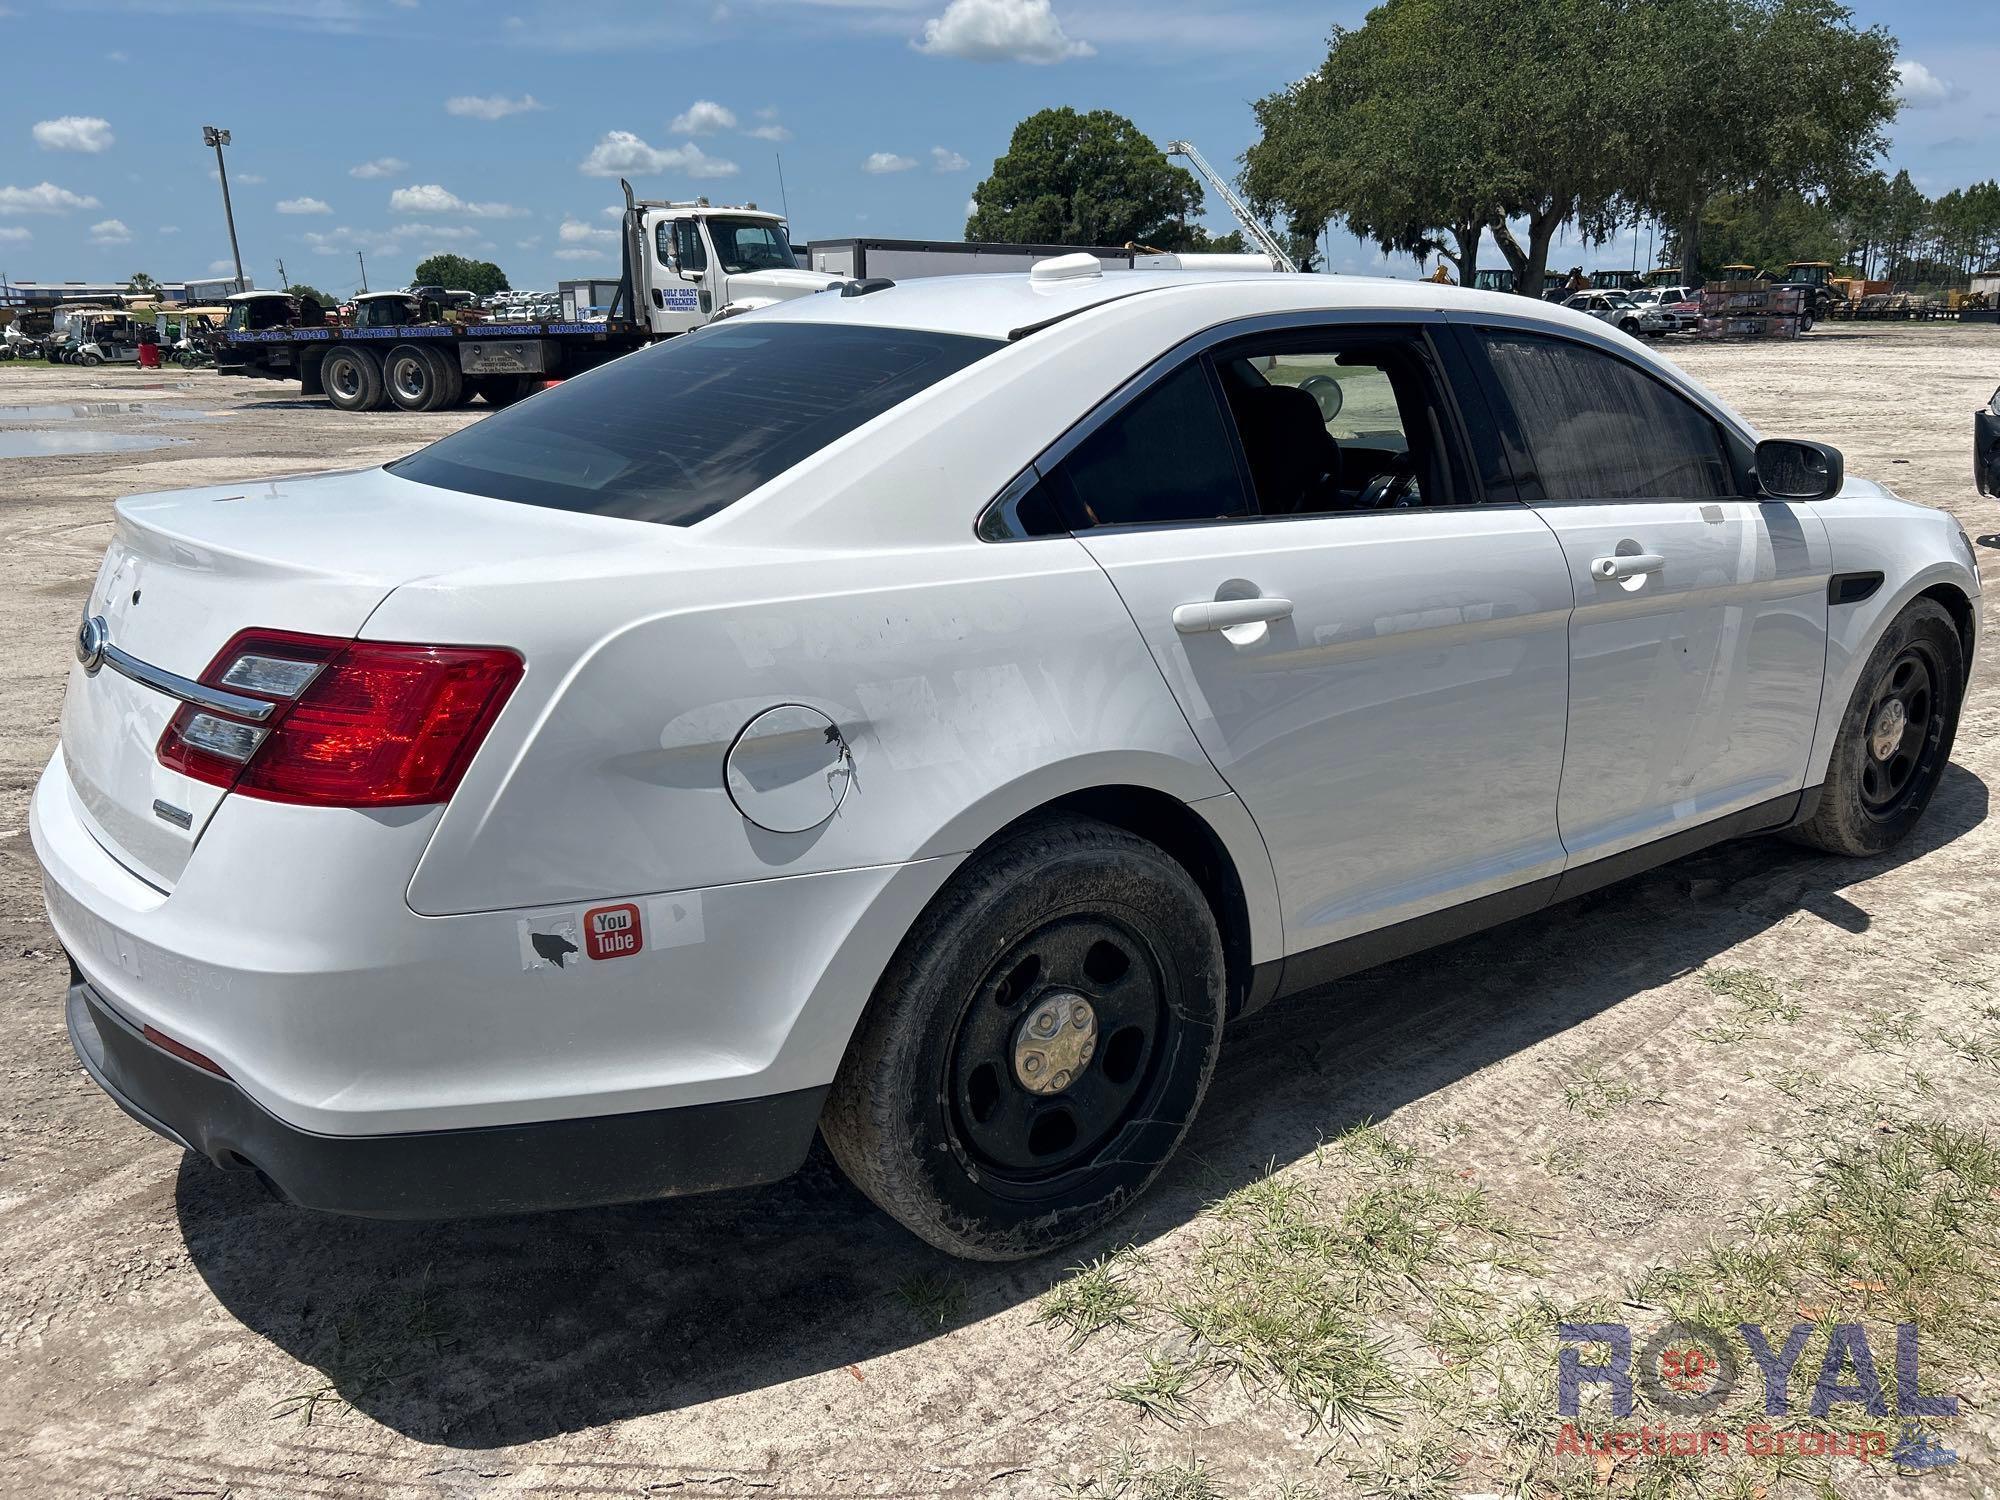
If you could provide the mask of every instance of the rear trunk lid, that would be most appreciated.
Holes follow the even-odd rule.
[[[101,618],[109,644],[137,662],[186,679],[198,679],[227,641],[248,627],[268,627],[351,639],[389,592],[403,582],[481,565],[606,546],[605,520],[455,494],[370,471],[306,476],[133,497],[118,502],[114,535],[86,605],[84,619]],[[71,670],[60,732],[65,763],[83,819],[101,844],[132,871],[162,890],[171,890],[226,791],[160,764],[156,748],[181,701],[107,663],[89,671],[80,657]]]

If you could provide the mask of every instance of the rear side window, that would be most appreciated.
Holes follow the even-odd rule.
[[[1057,488],[1063,495],[1073,528],[1200,520],[1245,514],[1247,505],[1229,430],[1204,363],[1195,358],[1124,407],[1078,445],[1057,471]]]
[[[1718,425],[1706,413],[1656,379],[1604,351],[1561,339],[1488,331],[1482,338],[1497,382],[1518,423],[1541,498],[1555,500],[1719,499],[1736,493]],[[1520,476],[1525,497],[1536,492],[1530,476]]]
[[[390,466],[401,478],[452,490],[549,508],[685,526],[709,517],[866,422],[1004,345],[994,340],[882,328],[818,324],[742,322],[722,324],[671,339],[507,408]]]

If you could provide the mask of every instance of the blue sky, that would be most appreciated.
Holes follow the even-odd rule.
[[[261,285],[276,285],[278,269],[339,294],[357,286],[359,249],[375,286],[402,284],[421,255],[447,248],[499,261],[517,287],[616,270],[613,206],[621,170],[644,195],[789,206],[796,238],[959,236],[970,193],[1023,115],[1052,104],[1116,109],[1161,142],[1185,134],[1226,171],[1255,136],[1249,102],[1316,65],[1330,23],[1359,21],[1366,4],[1211,0],[293,0],[0,0],[0,29],[10,60],[0,98],[0,269],[15,279],[106,279],[144,270],[164,280],[228,273],[229,247],[203,123],[232,129],[229,169],[245,270]],[[2000,55],[1991,0],[1927,0],[1919,5],[1858,4],[1859,19],[1888,23],[1901,39],[1906,100],[1890,158],[1934,193],[2000,172]],[[1417,267],[1336,238],[1334,269],[1410,275]],[[1558,247],[1556,260],[1624,265],[1633,257],[1631,237],[1604,249]],[[1210,224],[1232,227],[1211,196]]]

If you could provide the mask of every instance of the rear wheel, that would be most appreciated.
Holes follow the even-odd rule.
[[[1221,941],[1212,912],[1187,870],[1157,847],[1118,828],[1088,820],[1052,820],[1028,826],[982,853],[957,874],[908,935],[881,983],[836,1079],[822,1119],[822,1132],[840,1166],[871,1199],[923,1239],[957,1256],[1004,1261],[1048,1252],[1098,1229],[1140,1196],[1176,1149],[1205,1093],[1221,1038],[1225,988]]]
[[[489,405],[499,407],[510,405],[531,393],[536,377],[516,374],[473,377],[468,382],[469,391]]]
[[[400,409],[415,412],[426,412],[436,409],[442,402],[441,370],[428,351],[418,346],[406,344],[392,348],[384,363],[384,383],[390,400]]]
[[[330,404],[343,411],[365,411],[377,409],[382,403],[384,394],[383,371],[373,350],[344,345],[337,345],[327,352],[321,366],[321,381]]]
[[[1871,654],[1847,708],[1814,816],[1792,832],[1795,838],[1834,853],[1863,857],[1884,852],[1905,838],[1925,811],[1942,777],[1955,738],[1964,681],[1963,645],[1951,616],[1935,600],[1919,598],[1895,618]]]
[[[437,381],[438,398],[433,409],[444,409],[459,405],[465,398],[464,377],[454,347],[419,346],[432,364]]]

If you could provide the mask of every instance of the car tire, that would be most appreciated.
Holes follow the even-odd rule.
[[[1933,599],[1918,598],[1894,619],[1868,658],[1846,710],[1815,809],[1809,819],[1791,831],[1793,839],[1833,853],[1859,858],[1883,853],[1907,837],[1931,801],[1950,756],[1958,723],[1965,678],[1962,640],[1949,613]]]
[[[339,410],[355,412],[375,410],[383,404],[384,384],[382,366],[373,350],[342,344],[328,350],[321,363],[321,383],[329,403]]]
[[[1041,1255],[1099,1230],[1140,1196],[1175,1151],[1206,1093],[1220,1042],[1226,995],[1224,951],[1213,912],[1188,871],[1160,848],[1122,829],[1088,819],[1050,818],[1025,825],[974,856],[924,911],[883,975],[830,1091],[820,1128],[837,1162],[868,1198],[920,1237],[954,1256],[998,1262]]]

